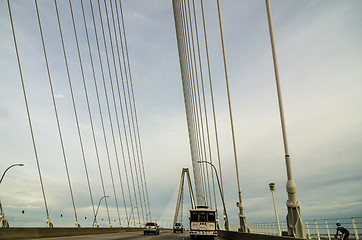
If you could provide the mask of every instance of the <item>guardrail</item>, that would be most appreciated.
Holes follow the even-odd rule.
[[[295,238],[284,236],[278,236],[261,234],[249,233],[243,233],[232,231],[218,230],[218,239],[225,240],[302,240],[304,239]]]
[[[350,239],[355,239],[357,240],[362,238],[362,217],[352,217],[350,218],[333,218],[323,219],[307,220],[304,222],[305,224],[307,236],[308,239],[326,239],[330,240],[334,239],[334,235],[336,232],[336,223],[339,222],[344,227],[348,229],[350,233]],[[249,225],[250,232],[253,233],[272,235],[278,235],[278,230],[276,221],[271,223],[257,223]],[[281,231],[287,232],[287,226],[286,222],[280,222]]]

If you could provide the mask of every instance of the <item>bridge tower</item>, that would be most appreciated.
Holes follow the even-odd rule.
[[[179,188],[178,196],[177,201],[174,218],[173,225],[173,226],[176,224],[178,217],[183,198],[184,185],[185,179],[185,174],[186,176],[189,188],[189,191],[191,203],[191,208],[194,209],[195,207],[195,202],[194,197],[189,170],[188,168],[183,168],[182,170],[180,183]]]
[[[181,12],[174,9],[175,22],[180,24],[175,24],[176,30],[177,41],[179,53],[179,58],[183,90],[185,107],[189,138],[191,154],[194,179],[196,195],[196,205],[206,205],[205,194],[203,190],[200,171],[200,166],[198,162],[199,158],[199,154],[197,146],[197,143],[195,127],[197,124],[195,117],[195,111],[193,107],[193,98],[192,93],[190,90],[190,86],[192,86],[192,81],[191,77],[189,73],[189,68],[187,58],[184,53],[184,50],[188,48],[184,40],[186,38],[185,33],[183,29]]]

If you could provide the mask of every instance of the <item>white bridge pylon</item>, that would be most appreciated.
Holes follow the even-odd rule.
[[[188,168],[183,168],[182,170],[181,177],[178,194],[175,212],[173,224],[173,226],[176,224],[178,217],[180,209],[180,205],[184,203],[182,203],[183,198],[183,194],[185,178],[185,174],[187,176],[187,180],[189,188],[189,191],[191,203],[191,208],[194,209],[195,209],[195,201],[193,192],[192,187],[191,180]]]

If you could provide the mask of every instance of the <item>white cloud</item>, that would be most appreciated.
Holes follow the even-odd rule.
[[[361,178],[362,113],[360,109],[362,82],[362,71],[359,65],[362,60],[361,14],[357,11],[362,3],[357,0],[346,3],[335,1],[325,5],[318,2],[285,2],[272,1],[272,7],[288,137],[294,177],[297,185],[298,197],[302,204],[302,215],[308,218],[316,218],[358,215],[361,199],[360,187]],[[277,182],[276,198],[281,219],[286,215],[285,171],[283,147],[264,2],[253,2],[252,7],[239,0],[222,4],[226,46],[239,164],[240,178],[247,220],[253,222],[274,221],[271,199],[267,184],[271,181]],[[171,4],[157,1],[141,5],[136,1],[124,2],[124,9],[134,86],[151,209],[153,217],[173,215],[175,191],[178,187],[182,167],[191,167],[189,145]],[[0,99],[1,135],[0,140],[1,170],[16,161],[25,162],[25,167],[10,171],[1,187],[1,198],[6,216],[13,221],[12,226],[20,224],[19,209],[25,208],[26,216],[31,215],[35,225],[42,226],[46,219],[37,170],[11,36],[8,27],[1,30],[1,54],[0,77],[2,84]],[[19,44],[30,111],[51,217],[56,225],[73,225],[74,220],[61,151],[40,43],[34,12],[16,16],[16,32],[20,38],[27,36]],[[221,55],[215,5],[205,3],[207,17],[216,105],[227,207],[233,225],[237,225],[237,192]],[[81,216],[92,216],[89,196],[74,118],[73,107],[67,102],[58,105],[72,182],[75,190],[76,205]],[[71,65],[71,74],[74,82],[75,96],[94,198],[96,202],[103,194],[84,94],[76,64]],[[49,29],[55,18],[50,14],[45,12],[47,19],[47,36],[53,36],[47,42],[55,90],[57,99],[67,98],[69,89],[61,56],[57,28]],[[87,79],[101,166],[108,195],[113,194],[99,113],[92,78]],[[100,96],[110,154],[116,183],[118,179],[105,98]],[[1,25],[9,25],[7,7],[0,7]],[[67,46],[74,44],[71,28],[65,28]],[[86,53],[82,52],[87,74],[91,72]],[[116,216],[113,197],[109,199],[112,210],[112,217]],[[70,50],[68,57],[77,64],[77,56]],[[97,70],[96,76],[102,93],[101,74]],[[20,11],[21,5],[14,5],[14,11]],[[125,211],[119,197],[120,211]],[[212,122],[210,105],[208,122]],[[123,159],[120,158],[121,170],[123,174]],[[128,207],[128,191],[124,182]],[[24,40],[31,41],[31,50]],[[239,9],[249,13],[241,16]],[[121,190],[117,187],[117,195],[121,197]],[[101,211],[101,217],[106,217],[106,211]],[[213,148],[214,162],[217,153]],[[84,224],[92,224],[83,219]]]
[[[57,98],[65,98],[65,96],[61,94],[55,94],[54,97]]]

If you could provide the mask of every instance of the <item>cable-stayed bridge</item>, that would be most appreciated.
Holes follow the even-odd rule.
[[[7,18],[7,38],[13,42],[6,43],[16,59],[17,74],[10,74],[9,79],[18,81],[18,91],[22,98],[21,115],[27,126],[22,129],[23,138],[27,139],[25,148],[33,154],[32,171],[36,172],[38,186],[37,199],[41,199],[43,216],[38,216],[48,228],[63,227],[63,222],[71,220],[76,229],[111,228],[142,230],[146,222],[158,222],[162,227],[172,228],[173,222],[167,223],[153,215],[150,206],[150,192],[158,190],[148,188],[148,169],[144,167],[148,157],[144,155],[139,122],[141,112],[136,109],[137,92],[134,88],[135,75],[132,68],[127,39],[127,26],[121,1],[112,0],[84,1],[33,1],[23,4],[11,1],[3,2]],[[237,225],[230,226],[224,196],[224,189],[228,182],[224,182],[223,171],[213,90],[213,79],[208,36],[203,1],[179,1],[173,0],[172,4],[179,60],[183,91],[194,184],[196,205],[206,205],[217,211],[217,224],[219,229],[234,230],[244,233],[251,231],[255,233],[282,235],[282,231],[293,237],[304,238],[311,236],[308,222],[303,221],[292,173],[284,115],[272,21],[269,1],[266,1],[266,10],[274,67],[287,173],[287,223],[277,231],[268,226],[252,225],[247,224],[240,182],[237,148],[230,91],[220,3],[216,1],[224,74],[227,96],[227,110],[231,132],[233,159],[237,189]],[[1,216],[2,226],[12,228],[11,214],[7,214],[8,202],[1,202]],[[24,166],[14,163],[4,170],[2,180],[14,170]],[[352,232],[358,239],[358,222],[347,223]],[[174,235],[166,231],[163,239],[182,238],[189,235]],[[140,234],[127,232],[123,235],[125,239]],[[164,166],[158,166],[160,173],[168,169]],[[22,215],[34,213],[22,209]]]

